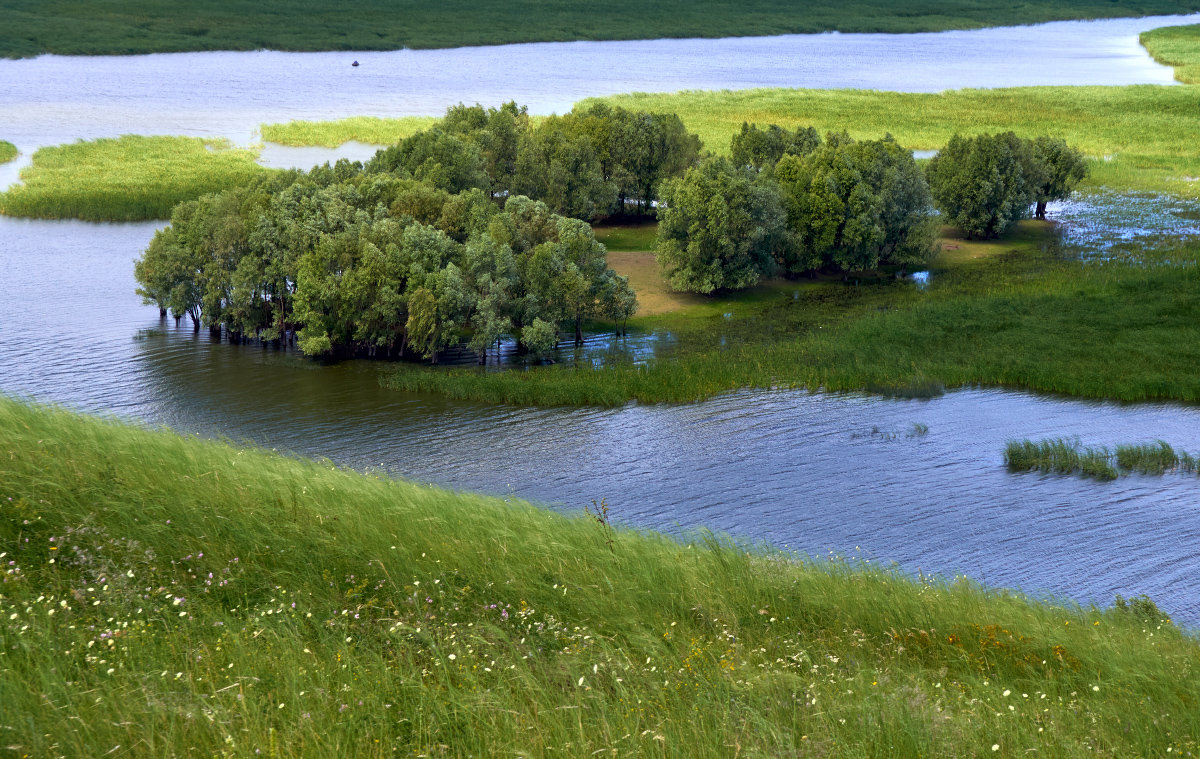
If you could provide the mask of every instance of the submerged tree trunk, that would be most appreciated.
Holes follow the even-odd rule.
[[[1047,201],[1038,201],[1036,204],[1036,218],[1040,220],[1045,220],[1046,216]]]
[[[577,317],[575,320],[575,343],[577,346],[583,344],[583,337],[581,329],[581,320]]]

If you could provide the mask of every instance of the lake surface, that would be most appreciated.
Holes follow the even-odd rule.
[[[1009,475],[1002,464],[1002,447],[1009,438],[1075,436],[1094,446],[1161,439],[1200,453],[1200,409],[1171,405],[1122,405],[1058,400],[995,390],[969,390],[926,401],[790,392],[739,392],[694,405],[570,410],[493,407],[383,390],[377,380],[387,365],[360,361],[325,367],[278,350],[216,343],[159,317],[135,295],[131,264],[159,225],[37,221],[0,218],[0,386],[5,392],[212,436],[225,437],[462,489],[517,496],[572,509],[605,497],[620,521],[674,532],[702,526],[820,556],[831,552],[898,564],[912,572],[963,574],[986,583],[1107,604],[1115,594],[1147,593],[1180,620],[1200,624],[1200,477],[1129,477],[1110,483],[1036,474]]]
[[[227,136],[242,144],[252,141],[260,123],[300,119],[330,119],[356,115],[438,115],[457,102],[495,104],[515,99],[537,113],[564,112],[581,98],[622,92],[767,87],[865,88],[922,92],[968,87],[1155,83],[1173,84],[1171,69],[1154,63],[1137,42],[1137,34],[1150,28],[1200,22],[1196,15],[1052,23],[1032,26],[918,34],[823,34],[724,39],[546,43],[420,51],[304,53],[262,52],[213,52],[111,57],[42,56],[34,59],[0,61],[0,136],[27,153],[39,146],[129,133]]]
[[[982,582],[1099,603],[1144,592],[1182,621],[1200,625],[1200,477],[1128,477],[1112,483],[1004,471],[1001,449],[1009,438],[1075,436],[1089,446],[1162,439],[1200,453],[1200,408],[1086,403],[1002,391],[968,390],[925,402],[791,392],[740,392],[689,406],[631,406],[608,410],[547,410],[484,406],[383,390],[377,381],[387,365],[362,361],[322,366],[290,353],[253,346],[230,346],[162,320],[134,294],[132,264],[159,225],[32,221],[0,217],[0,392],[315,456],[413,479],[575,508],[604,497],[622,522],[681,532],[701,525],[819,556],[833,552],[945,575],[964,574]],[[0,61],[0,134],[28,154],[37,146],[125,133],[223,136],[250,143],[261,122],[366,115],[437,114],[455,102],[524,102],[535,112],[563,111],[581,97],[627,91],[771,86],[858,87],[914,91],[1043,84],[1171,83],[1171,70],[1153,63],[1136,42],[1138,31],[1200,20],[1198,15],[914,35],[828,35],[738,39],[546,44],[387,53],[215,53]],[[1196,234],[1193,210],[1151,199],[1114,207],[1093,201],[1055,207],[1071,245],[1101,252],[1126,229],[1137,241],[1163,234]],[[273,166],[310,166],[337,154],[267,146],[261,160]],[[648,340],[589,343],[582,361],[610,350],[639,356],[658,348]],[[338,154],[365,159],[375,148],[348,144]],[[20,162],[0,167],[0,186],[15,178]]]

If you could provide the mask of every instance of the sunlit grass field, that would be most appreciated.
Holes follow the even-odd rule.
[[[118,221],[168,218],[176,203],[243,183],[266,170],[254,162],[258,151],[230,148],[228,141],[181,137],[151,137],[128,135],[113,139],[105,139],[37,149],[31,165],[21,171],[22,183],[0,195],[0,213],[16,216]]]
[[[606,526],[584,514],[568,518],[521,502],[448,492],[258,452],[0,401],[0,731],[12,756],[651,756],[658,757],[811,756],[882,757],[1165,756],[1200,751],[1200,645],[1142,600],[1104,611],[1033,601],[967,583],[908,579],[880,569],[825,559],[809,563],[765,548],[749,550],[701,534],[682,539]]]
[[[368,117],[354,117],[331,121],[295,121],[262,125],[260,131],[264,140],[279,144],[293,146],[319,146],[332,148],[352,140],[364,143],[384,146],[394,144],[416,132],[429,127],[437,121],[437,117],[427,116],[390,118]]]
[[[1190,84],[1200,84],[1200,25],[1161,28],[1140,34],[1140,42],[1158,62],[1175,67],[1175,77],[1178,81]]]
[[[613,0],[582,4],[573,0],[527,0],[517,3],[494,0],[445,0],[436,4],[414,0],[356,0],[352,11],[336,0],[295,0],[286,3],[243,0],[194,0],[185,4],[155,0],[108,0],[99,4],[82,0],[8,0],[0,5],[0,56],[25,57],[46,53],[69,55],[123,54],[212,50],[386,50],[551,41],[737,36],[828,32],[912,32],[1027,24],[1054,20],[1182,13],[1200,10],[1196,0],[1033,0],[1012,6],[973,0],[893,3],[886,0],[856,0],[850,3],[827,0],[664,0],[654,3]]]
[[[9,142],[0,140],[0,163],[6,163],[14,159],[19,154],[16,146]]]
[[[1047,135],[1063,138],[1093,159],[1086,186],[1171,193],[1187,197],[1200,198],[1200,95],[1191,87],[1142,85],[1119,87],[1037,87],[985,90],[958,90],[932,94],[848,90],[765,89],[736,91],[697,91],[668,94],[636,93],[605,98],[611,103],[628,108],[678,114],[690,131],[698,133],[708,149],[721,154],[729,153],[730,140],[744,122],[792,127],[812,125],[822,132],[846,130],[855,138],[874,139],[890,133],[905,147],[920,150],[940,150],[955,133],[964,135],[1011,130],[1025,136]]]

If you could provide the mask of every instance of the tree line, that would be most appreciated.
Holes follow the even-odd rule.
[[[701,293],[748,288],[768,276],[832,270],[846,272],[872,270],[883,264],[906,266],[926,261],[933,253],[937,228],[942,221],[960,228],[970,238],[995,238],[1031,212],[1044,219],[1047,202],[1067,197],[1087,172],[1082,154],[1059,139],[1041,137],[1031,140],[1008,133],[955,138],[923,168],[889,136],[881,140],[856,141],[844,133],[820,137],[812,127],[794,130],[745,124],[732,140],[730,160],[707,155],[680,176],[662,181],[656,256],[673,289]]]

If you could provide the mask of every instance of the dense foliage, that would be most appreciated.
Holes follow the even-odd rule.
[[[513,333],[530,350],[540,352],[554,346],[560,324],[572,324],[579,340],[584,319],[625,320],[636,309],[636,300],[626,281],[607,267],[604,247],[596,242],[587,223],[553,214],[544,204],[519,195],[507,198],[501,207],[478,187],[458,194],[343,161],[308,173],[288,172],[177,206],[170,226],[158,232],[134,268],[142,296],[180,318],[186,314],[198,330],[202,321],[215,331],[225,330],[233,339],[295,340],[309,355],[421,355],[435,359],[440,350],[464,337],[480,356],[504,333]]]
[[[902,265],[926,260],[933,253],[934,227],[929,187],[911,152],[900,147],[891,138],[858,143],[847,135],[830,134],[824,142],[810,129],[786,130],[773,126],[763,131],[746,124],[733,140],[733,161],[712,157],[680,178],[662,184],[666,206],[660,213],[660,232],[655,252],[674,289],[709,294],[719,290],[742,290],[781,270],[793,275],[828,268],[844,272],[874,269],[882,263]]]
[[[1086,166],[1080,153],[1066,145],[1065,141],[1042,137],[1035,140],[1024,139],[1010,132],[965,138],[957,134],[929,163],[927,172],[934,201],[947,220],[971,237],[994,238],[1008,230],[1016,221],[1028,217],[1034,203],[1039,218],[1044,218],[1046,203],[1051,200],[1065,198],[1086,174]]]

